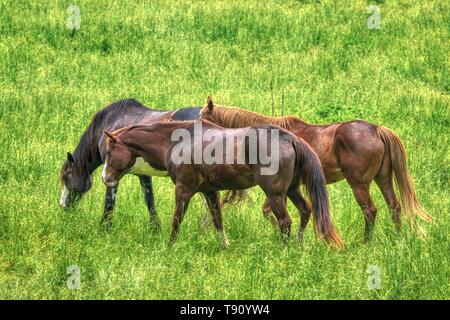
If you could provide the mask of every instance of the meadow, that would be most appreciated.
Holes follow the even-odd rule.
[[[446,299],[450,298],[449,278],[450,86],[449,64],[450,6],[449,1],[255,1],[104,1],[74,1],[80,10],[80,29],[67,29],[70,1],[10,1],[0,0],[0,299]],[[100,231],[99,224],[103,208],[104,189],[99,170],[95,172],[93,187],[75,209],[65,211],[59,206],[60,186],[59,172],[68,151],[73,151],[94,114],[113,101],[132,97],[151,107],[169,110],[184,106],[204,105],[209,94],[216,103],[236,106],[271,115],[271,81],[275,99],[276,115],[281,115],[281,101],[284,94],[284,114],[294,114],[313,124],[362,119],[391,128],[402,138],[407,151],[409,169],[422,204],[435,219],[435,224],[421,223],[427,234],[423,239],[406,228],[398,234],[391,220],[389,211],[377,187],[373,185],[371,191],[378,213],[373,239],[368,245],[363,243],[364,219],[348,184],[342,181],[328,186],[333,220],[345,243],[346,251],[335,251],[316,239],[311,223],[301,248],[293,238],[283,247],[276,231],[263,217],[260,209],[264,196],[258,188],[252,189],[248,200],[241,205],[224,209],[224,223],[231,245],[228,250],[220,250],[214,229],[200,232],[199,224],[204,208],[200,196],[195,196],[183,222],[178,242],[171,248],[167,247],[174,204],[174,188],[169,178],[154,178],[156,205],[163,229],[158,233],[150,231],[148,216],[137,177],[125,176],[120,186],[112,230],[108,233]],[[67,285],[69,266],[79,266],[81,287],[71,290]],[[367,10],[370,4],[380,8],[380,27],[370,24],[374,13]],[[299,223],[297,211],[289,205],[295,235]]]

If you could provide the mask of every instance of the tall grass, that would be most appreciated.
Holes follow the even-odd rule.
[[[444,1],[378,1],[381,11],[381,30],[371,30],[366,27],[369,1],[301,1],[191,2],[167,1],[136,2],[76,1],[81,10],[81,28],[74,32],[66,28],[68,2],[0,1],[0,298],[139,298],[338,299],[442,299],[449,298],[449,101],[449,3]],[[293,239],[283,248],[276,232],[261,215],[260,207],[264,198],[261,190],[253,189],[246,205],[227,209],[224,213],[225,227],[231,242],[231,249],[221,251],[214,230],[201,233],[197,227],[204,209],[199,197],[192,202],[182,225],[179,240],[173,248],[167,248],[175,190],[169,179],[154,178],[157,209],[164,225],[161,233],[152,233],[137,178],[127,175],[120,187],[112,232],[103,234],[99,229],[104,193],[99,171],[95,173],[94,186],[76,209],[66,212],[59,207],[59,171],[67,151],[73,151],[80,136],[95,112],[114,100],[133,97],[150,106],[165,109],[204,104],[209,94],[218,103],[238,106],[270,115],[269,81],[273,81],[278,116],[282,89],[285,95],[285,112],[297,115],[312,123],[327,123],[360,118],[389,127],[401,135],[407,150],[409,167],[423,205],[436,219],[435,225],[424,225],[429,234],[423,241],[407,230],[397,234],[379,190],[373,186],[372,195],[379,210],[373,241],[368,245],[363,244],[363,217],[348,185],[342,182],[328,186],[334,220],[347,246],[343,253],[330,250],[316,239],[311,225],[306,232],[304,246],[300,248]],[[67,287],[67,268],[77,264],[81,271],[81,288],[72,290]],[[372,264],[380,270],[380,287],[374,290],[367,287]],[[289,205],[295,231],[298,227],[298,213]]]

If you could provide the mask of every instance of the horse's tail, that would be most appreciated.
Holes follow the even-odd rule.
[[[246,190],[227,190],[224,195],[221,202],[223,207],[224,206],[229,205],[234,205],[239,203],[246,199],[248,194],[248,189],[244,189]]]
[[[406,154],[405,149],[398,135],[390,129],[383,126],[379,126],[378,129],[379,134],[385,145],[390,151],[390,156],[395,179],[400,195],[400,201],[403,209],[409,221],[411,228],[413,225],[414,217],[417,215],[423,220],[430,222],[434,219],[423,209],[417,197],[414,185],[408,173],[406,161]]]
[[[303,140],[293,136],[293,144],[296,154],[296,171],[295,176],[299,177],[299,182],[305,185],[307,194],[311,201],[316,233],[321,238],[332,245],[339,248],[343,247],[343,244],[331,221],[330,214],[330,209],[324,174],[318,157],[308,144]]]

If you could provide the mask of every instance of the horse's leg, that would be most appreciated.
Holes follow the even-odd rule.
[[[208,204],[205,194],[201,193],[202,198],[205,208],[207,209],[201,220],[200,225],[200,229],[203,230],[207,229],[208,226],[211,225],[212,221],[212,216],[210,213],[209,205]]]
[[[351,187],[356,199],[364,214],[365,222],[365,241],[370,240],[376,216],[377,211],[371,198],[369,190],[370,185],[379,172],[384,160],[386,149],[385,145],[376,127],[370,124],[363,122],[352,122],[350,123],[342,123],[336,128],[334,142],[332,146],[325,162],[334,163],[331,167],[336,166],[340,167],[343,175]]]
[[[376,176],[375,180],[391,212],[391,216],[395,226],[399,232],[401,229],[401,220],[400,215],[401,207],[399,202],[394,191],[393,183],[392,179],[392,175],[381,175]]]
[[[270,221],[270,223],[276,227],[278,227],[278,222],[274,215],[272,214],[272,210],[270,206],[268,198],[266,198],[264,203],[262,207],[263,214],[266,219]]]
[[[112,214],[115,206],[116,196],[118,188],[118,184],[114,187],[106,187],[105,202],[104,211],[101,222],[101,226],[107,230],[111,229],[112,223]]]
[[[288,191],[288,196],[290,200],[291,200],[298,210],[299,211],[301,220],[298,235],[298,239],[300,243],[302,242],[303,238],[304,231],[307,225],[310,218],[311,212],[312,211],[310,203],[304,199],[299,189],[297,188]]]
[[[193,194],[193,192],[187,188],[177,183],[176,188],[176,205],[173,216],[172,229],[171,235],[169,243],[169,246],[175,243],[178,234],[179,228],[189,204],[189,202]]]
[[[292,221],[287,211],[285,203],[285,199],[286,199],[285,195],[268,195],[268,200],[271,208],[275,215],[277,219],[281,234],[283,239],[289,238],[290,234],[290,229]]]
[[[269,220],[271,216],[272,210],[271,210],[268,198],[266,198],[263,204],[262,209],[263,214],[265,218]]]
[[[365,243],[369,241],[372,235],[373,228],[375,221],[377,211],[371,198],[369,189],[370,185],[369,183],[361,184],[357,184],[351,181],[350,185],[357,201],[363,212],[365,220],[365,239],[364,237]]]
[[[144,197],[149,213],[151,228],[155,230],[159,230],[161,227],[160,221],[157,215],[154,202],[154,197],[152,185],[152,177],[150,176],[139,176],[140,183],[143,191]]]
[[[204,198],[208,206],[214,225],[219,233],[221,241],[221,245],[224,249],[229,247],[229,242],[223,227],[222,215],[220,203],[220,196],[218,191],[213,192],[204,194]]]

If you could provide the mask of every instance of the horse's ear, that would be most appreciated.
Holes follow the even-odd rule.
[[[117,142],[117,139],[116,138],[113,134],[106,131],[104,131],[105,135],[107,135],[112,141]]]
[[[209,113],[211,113],[213,110],[214,106],[211,96],[208,96],[207,103],[207,108]]]
[[[69,162],[69,163],[73,164],[74,163],[74,159],[71,153],[69,152],[67,152],[67,158]]]

